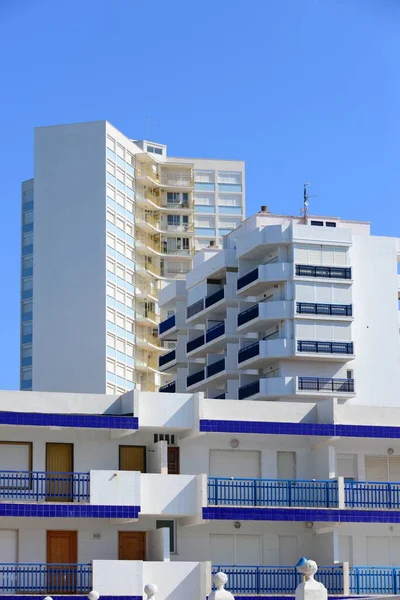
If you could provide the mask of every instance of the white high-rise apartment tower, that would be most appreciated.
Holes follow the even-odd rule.
[[[122,393],[134,387],[154,392],[162,382],[158,367],[158,359],[161,349],[157,334],[159,318],[158,290],[171,280],[183,278],[191,268],[193,254],[204,247],[221,245],[222,236],[238,226],[244,217],[245,196],[244,163],[239,161],[167,157],[167,146],[151,142],[131,140],[105,121],[37,128],[35,131],[34,178],[22,184],[21,385],[22,390],[106,393]]]

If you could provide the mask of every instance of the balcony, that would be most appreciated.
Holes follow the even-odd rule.
[[[56,502],[89,502],[90,477],[89,473],[76,473],[25,471],[0,471],[0,500],[9,500],[39,502],[39,501]]]
[[[225,294],[225,288],[221,288],[221,289],[192,304],[187,307],[187,320],[193,320],[194,317],[216,305],[224,300]]]
[[[215,376],[219,375],[225,377],[223,374],[225,370],[225,358],[223,358],[207,366],[203,369],[187,377],[187,388],[188,388],[202,382],[204,382],[210,378],[213,378],[213,382],[214,381],[219,378]]]
[[[313,315],[333,316],[346,317],[353,317],[352,309],[352,305],[332,304],[309,303],[305,302],[296,302],[296,314]]]
[[[289,339],[271,339],[267,340],[260,340],[239,350],[238,355],[238,362],[241,368],[250,368],[248,369],[258,368],[278,358],[288,357],[293,355],[293,340]]]
[[[158,328],[159,336],[161,336],[171,329],[175,328],[176,320],[176,316],[175,314],[160,323]]]
[[[306,355],[306,354],[311,355],[315,358],[319,357],[324,358],[328,356],[333,360],[341,360],[345,362],[354,358],[354,346],[353,342],[346,342],[306,340],[297,340],[297,356]]]
[[[167,365],[171,366],[172,363],[176,361],[176,351],[175,349],[159,357],[159,369],[166,370],[164,369],[169,368],[165,366]]]
[[[33,564],[25,563],[4,563],[0,565],[0,594],[6,595],[23,594],[87,594],[92,588],[92,565],[88,564],[55,564],[37,563]]]
[[[193,355],[196,350],[199,350],[196,355],[206,354],[209,350],[220,349],[226,345],[225,328],[225,321],[210,328],[203,334],[188,342],[186,346],[187,354]]]
[[[250,331],[261,331],[266,330],[267,326],[279,321],[293,317],[293,302],[287,301],[267,301],[255,305],[238,314],[237,321],[238,332],[244,333]]]
[[[289,263],[280,262],[260,265],[242,276],[239,277],[237,281],[237,293],[245,295],[258,295],[262,293],[273,285],[278,283],[287,281],[292,278],[293,270],[293,265]]]
[[[354,379],[335,379],[311,377],[262,377],[255,381],[243,386],[239,388],[239,400],[250,398],[253,400],[264,400],[288,397],[303,396],[311,396],[317,398],[335,397],[348,398],[355,396]]]
[[[296,276],[304,277],[330,279],[339,279],[352,280],[352,272],[351,268],[343,267],[316,266],[306,265],[300,265],[296,264],[295,271]]]
[[[162,393],[175,393],[176,391],[176,381],[173,381],[160,387],[158,391]]]

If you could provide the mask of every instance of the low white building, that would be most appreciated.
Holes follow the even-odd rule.
[[[158,331],[166,349],[159,359],[159,368],[167,378],[160,391],[194,392],[202,390],[208,398],[222,398],[306,402],[335,397],[341,402],[358,405],[397,406],[400,375],[399,312],[398,306],[400,239],[371,235],[368,223],[329,217],[295,217],[270,214],[265,206],[260,212],[250,217],[224,238],[224,249],[205,249],[194,257],[193,269],[184,281],[176,281],[160,292],[159,301],[163,318]]]
[[[188,594],[202,600],[209,593],[211,568],[224,570],[230,577],[228,585],[238,599],[245,595],[292,595],[300,576],[293,569],[300,556],[315,557],[321,566],[318,575],[332,595],[395,594],[400,580],[400,482],[400,408],[343,404],[332,398],[289,402],[205,399],[203,393],[167,393],[129,392],[121,396],[1,391],[0,434],[0,593],[9,596],[54,594],[84,596],[93,587],[103,596],[141,598],[144,584],[152,582],[160,588],[156,598],[187,598]]]

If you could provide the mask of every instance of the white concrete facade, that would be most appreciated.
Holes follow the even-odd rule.
[[[160,357],[160,368],[169,378],[160,390],[203,391],[207,397],[270,400],[310,401],[331,397],[351,404],[397,406],[400,366],[398,280],[399,241],[395,238],[373,236],[367,223],[346,221],[329,217],[289,217],[270,214],[267,209],[249,218],[233,232],[226,236],[223,250],[205,250],[195,256],[193,269],[186,278],[186,287],[176,300],[168,287],[160,292],[159,301],[162,317],[169,315],[169,322],[161,321],[160,337],[170,343],[169,354]],[[180,317],[173,323],[170,315],[174,312]]]
[[[221,245],[223,235],[237,226],[244,218],[245,194],[244,165],[243,161],[182,159],[167,156],[167,146],[145,141],[133,141],[104,120],[98,122],[42,127],[35,129],[34,178],[22,184],[21,343],[21,389],[28,390],[121,394],[132,388],[155,391],[163,381],[158,369],[158,359],[161,349],[157,334],[159,320],[158,291],[168,282],[185,277],[191,266],[194,252],[205,245]],[[49,357],[48,347],[55,349]]]

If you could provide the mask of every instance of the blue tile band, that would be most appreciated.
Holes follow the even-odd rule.
[[[39,504],[17,503],[4,503],[0,502],[0,517],[28,517],[73,518],[90,518],[137,519],[140,510],[140,506],[115,506],[63,503],[58,504],[48,503]]]
[[[225,420],[210,420],[200,419],[200,432],[231,433],[264,434],[295,435],[320,436],[336,437],[334,436],[349,437],[376,438],[400,438],[400,427],[390,426],[360,425],[327,424],[313,423],[298,423],[276,422]]]
[[[47,427],[51,426],[56,427],[69,427],[97,429],[117,429],[138,430],[138,417],[111,415],[84,415],[68,414],[46,413],[13,412],[9,411],[0,411],[0,425],[18,425]]]
[[[40,594],[36,595],[30,595],[26,594],[22,595],[18,594],[11,594],[5,595],[1,594],[1,600],[43,600],[43,596],[46,595],[46,591],[44,591]],[[71,594],[65,595],[52,594],[52,597],[54,597],[58,600],[87,600],[87,595],[76,595],[72,593]],[[101,595],[101,600],[143,600],[143,596],[115,596]],[[294,598],[289,599],[294,600]]]
[[[400,523],[400,511],[396,510],[380,510],[320,509],[282,508],[225,507],[216,506],[212,507],[202,507],[203,519],[210,520],[232,520],[273,521],[290,521],[337,522],[394,523]]]

